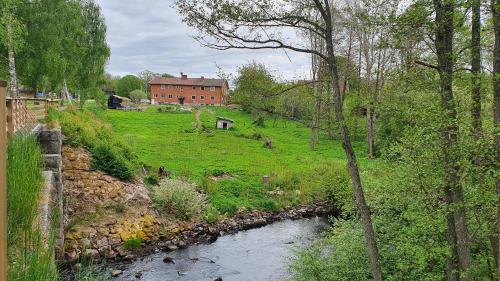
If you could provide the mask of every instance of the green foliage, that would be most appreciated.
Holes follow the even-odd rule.
[[[262,64],[253,62],[238,68],[238,76],[235,82],[235,88],[233,97],[233,101],[241,105],[243,110],[250,112],[254,110],[265,111],[272,111],[274,107],[272,103],[275,98],[271,96],[272,90],[276,84],[274,77],[271,75],[269,70]]]
[[[220,218],[220,214],[218,210],[214,207],[212,205],[208,205],[207,207],[203,209],[202,216],[203,221],[207,222],[208,223],[213,223],[217,222]]]
[[[123,242],[123,247],[128,250],[132,250],[140,248],[142,244],[142,239],[139,237],[132,237],[134,238],[130,238]]]
[[[21,84],[33,90],[37,89],[57,91],[61,89],[64,81],[66,81],[71,92],[80,94],[85,101],[87,93],[98,91],[100,82],[104,73],[104,67],[110,54],[106,41],[106,26],[99,7],[93,0],[87,1],[79,1],[45,0],[30,2],[9,0],[1,3],[3,9],[6,2],[14,5],[11,13],[1,13],[10,16],[15,24],[15,50],[17,73]],[[4,62],[1,66],[1,72],[5,73],[7,66]],[[5,49],[5,41],[0,48]]]
[[[129,95],[130,99],[134,102],[139,102],[143,99],[147,98],[147,94],[144,91],[140,90],[134,90],[129,93]]]
[[[263,114],[259,114],[256,118],[254,122],[252,123],[255,125],[259,127],[265,127],[265,118]]]
[[[54,233],[50,233],[49,242],[43,239],[39,230],[29,230],[24,233],[15,244],[9,244],[9,257],[8,280],[21,281],[29,281],[33,280],[48,281],[56,281],[58,276],[57,271],[53,264],[54,258],[54,243],[55,245]]]
[[[8,279],[22,281],[39,280],[43,281],[56,280],[58,275],[52,265],[54,246],[53,234],[49,234],[49,241],[43,240],[39,231],[34,226],[39,200],[43,186],[43,161],[36,137],[31,135],[18,135],[9,140],[7,151],[8,162],[7,167],[7,235],[9,263]]]
[[[349,216],[355,213],[356,209],[351,179],[346,166],[341,164],[333,165],[331,164],[321,163],[315,166],[314,172],[307,177],[310,184],[316,188],[313,194],[321,200],[323,200],[329,205],[333,205],[342,211],[342,215]]]
[[[111,146],[107,143],[100,143],[91,149],[92,155],[92,166],[96,169],[103,171],[120,179],[127,180],[131,180],[134,175],[134,169],[131,162],[121,154],[121,151]]]
[[[362,229],[357,220],[353,220],[341,221],[334,221],[332,226],[326,237],[313,242],[311,245],[299,251],[297,259],[292,264],[290,269],[295,281],[368,281],[373,279],[370,276],[370,269],[367,250],[365,244]]]
[[[174,213],[176,217],[183,219],[188,219],[200,213],[201,209],[202,209],[200,196],[197,192],[194,184],[175,179],[162,179],[158,186],[151,187],[151,197],[156,206],[160,209]]]
[[[95,114],[87,111],[75,111],[71,112],[64,112],[61,116],[61,125],[64,135],[67,137],[66,142],[75,146],[82,146],[86,148],[91,152],[93,157],[92,162],[93,166],[118,178],[126,180],[131,180],[135,174],[137,165],[136,161],[136,157],[129,146],[125,143],[115,134],[110,126],[97,118]]]
[[[91,261],[82,261],[81,263],[81,267],[74,271],[75,272],[67,273],[73,275],[73,280],[76,281],[108,281],[111,279],[103,272],[102,268]]]
[[[7,152],[8,160],[7,171],[8,191],[7,195],[8,213],[8,239],[9,245],[22,236],[22,233],[27,232],[32,228],[33,222],[36,216],[39,196],[43,186],[43,178],[42,174],[43,166],[43,161],[36,137],[27,135],[17,135],[9,141]]]
[[[142,90],[143,86],[144,86],[142,80],[136,76],[132,75],[126,75],[119,80],[117,84],[117,94],[124,97],[129,97],[130,93],[135,90]]]
[[[151,174],[153,175],[148,175],[145,177],[144,178],[144,182],[150,185],[158,185],[158,184],[160,180],[160,179],[158,175]]]
[[[60,119],[59,113],[60,112],[52,107],[50,107],[48,111],[47,116],[45,122],[50,128],[54,128],[58,127],[59,123],[59,117]]]

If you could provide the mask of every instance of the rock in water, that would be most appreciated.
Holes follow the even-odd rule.
[[[135,276],[137,279],[141,279],[143,274],[141,273],[143,272],[137,272],[135,275]]]
[[[114,270],[111,272],[111,276],[114,277],[116,277],[122,274],[124,272],[120,270]]]
[[[175,263],[172,257],[168,256],[166,256],[165,258],[164,256],[163,262],[166,263]]]
[[[219,277],[215,279],[213,280],[215,281],[222,281],[224,280],[220,277]]]

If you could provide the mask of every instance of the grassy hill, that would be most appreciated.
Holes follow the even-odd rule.
[[[239,209],[277,209],[288,206],[317,200],[334,199],[328,197],[332,190],[346,185],[345,157],[340,142],[323,139],[314,151],[309,150],[310,129],[300,123],[283,119],[270,119],[265,121],[265,128],[253,125],[254,117],[239,110],[209,107],[203,108],[200,118],[202,126],[198,125],[194,113],[187,112],[158,112],[157,108],[150,108],[144,112],[107,110],[105,116],[119,135],[130,144],[141,162],[153,167],[153,172],[162,166],[171,171],[174,177],[181,177],[198,183],[208,193],[210,202],[222,213],[233,213]],[[215,130],[215,116],[229,117],[236,122],[232,130]],[[355,146],[362,163],[366,163],[364,144],[356,143]],[[264,175],[270,176],[271,182],[268,186],[261,182]],[[266,148],[264,144],[267,139],[272,139],[273,149]]]

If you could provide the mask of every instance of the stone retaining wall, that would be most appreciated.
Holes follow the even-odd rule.
[[[53,231],[56,231],[56,256],[60,257],[62,253],[64,241],[64,211],[63,196],[64,190],[62,178],[62,135],[61,128],[51,129],[46,126],[39,126],[32,132],[37,135],[42,151],[46,170],[43,174],[45,179],[44,189],[43,189],[39,203],[38,222],[43,235],[46,240]]]

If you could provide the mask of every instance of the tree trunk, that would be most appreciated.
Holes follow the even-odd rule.
[[[494,99],[494,116],[495,138],[496,164],[500,163],[500,134],[497,132],[500,125],[500,0],[492,0],[492,12],[494,24],[495,43],[494,46],[494,59],[493,66],[494,70],[493,77]],[[500,238],[500,203],[497,207],[497,238],[496,249],[493,250],[496,251],[497,273],[497,279],[500,280],[500,258],[497,257],[500,255]],[[500,197],[500,175],[497,174],[496,183],[496,192]]]
[[[456,247],[452,246],[451,249],[451,256],[447,259],[446,280],[449,281],[460,281],[459,275],[458,268],[458,255]],[[453,213],[447,213],[447,240],[449,245],[456,245],[455,221]],[[445,198],[446,202],[451,202],[451,192],[447,189],[445,193]]]
[[[8,45],[8,55],[9,77],[9,93],[10,97],[15,98],[19,97],[19,93],[17,80],[17,76],[15,60],[14,43],[13,36],[12,25],[9,21],[7,24],[7,33],[8,39],[7,37]]]
[[[481,104],[481,80],[480,76],[481,70],[481,43],[480,34],[481,23],[480,18],[481,0],[472,0],[472,26],[471,31],[472,35],[471,42],[472,46],[471,50],[472,58],[471,62],[472,78],[472,90],[471,94],[472,102],[471,110],[472,124],[472,135],[478,139],[482,134]]]
[[[460,280],[471,280],[468,276],[468,271],[470,267],[470,251],[468,243],[468,238],[466,217],[464,204],[463,191],[459,181],[459,174],[460,168],[457,159],[458,130],[457,121],[457,114],[452,90],[453,78],[453,42],[454,24],[453,17],[455,10],[455,5],[454,0],[433,0],[435,9],[436,33],[435,43],[438,60],[438,69],[440,77],[441,99],[441,106],[443,113],[443,124],[441,129],[442,151],[442,159],[445,171],[445,185],[446,203],[452,208],[456,208],[453,212],[454,228],[450,223],[448,226],[448,236],[451,237],[455,231],[456,241],[456,245],[451,244],[452,252],[456,251],[458,258],[458,269]],[[448,240],[452,243],[452,238]]]
[[[311,141],[310,146],[311,150],[314,150],[316,145],[319,141],[320,115],[321,117],[321,98],[318,94],[317,86],[315,82],[314,88],[315,104],[314,111],[314,115],[312,123],[311,132]]]
[[[373,103],[369,102],[371,103],[367,106],[367,134],[368,152],[368,156],[371,160],[375,158],[376,149],[375,144],[375,119],[376,117]]]
[[[71,99],[70,101],[69,93],[67,85],[67,81],[65,77],[63,81],[62,94],[62,98],[61,96],[62,100],[63,100],[67,99],[70,104],[71,104]]]
[[[325,19],[329,33],[326,37],[326,45],[328,54],[330,71],[332,75],[332,79],[331,83],[333,88],[333,105],[335,113],[342,139],[343,147],[347,157],[349,170],[354,190],[357,207],[361,220],[364,234],[367,245],[371,267],[372,277],[374,281],[383,281],[382,272],[378,250],[376,241],[376,237],[371,218],[370,211],[366,203],[357,161],[356,156],[351,141],[348,128],[346,124],[343,112],[342,99],[338,72],[333,45],[332,36],[331,19]]]

